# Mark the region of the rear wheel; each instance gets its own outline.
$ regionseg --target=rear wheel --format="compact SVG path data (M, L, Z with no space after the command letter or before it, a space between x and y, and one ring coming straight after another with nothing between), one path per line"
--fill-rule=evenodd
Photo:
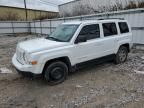
M60 83L64 82L64 81L66 78L68 74L68 69L67 65L63 62L59 61L57 61L50 64L50 65L46 67L44 76L46 80L47 80L49 85L56 85Z
M128 50L125 46L121 46L118 51L115 58L115 63L117 64L124 63L127 59L128 54Z

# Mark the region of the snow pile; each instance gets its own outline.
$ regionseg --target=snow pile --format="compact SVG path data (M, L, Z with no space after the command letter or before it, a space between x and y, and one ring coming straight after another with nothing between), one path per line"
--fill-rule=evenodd
M2 73L5 74L3 73L7 74L12 73L12 71L6 68L0 68L0 74Z

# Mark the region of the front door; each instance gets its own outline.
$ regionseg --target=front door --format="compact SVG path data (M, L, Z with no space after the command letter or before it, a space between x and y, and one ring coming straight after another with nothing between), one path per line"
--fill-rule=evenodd
M74 58L77 64L78 63L84 62L98 57L99 57L102 51L102 42L100 36L101 38L100 33L100 29L99 24L95 24L91 25L85 25L80 32L77 38L77 39L81 37L86 37L86 40L88 41L84 42L79 42L76 44L75 45L73 49L74 49L73 53L74 52L73 56L74 54Z

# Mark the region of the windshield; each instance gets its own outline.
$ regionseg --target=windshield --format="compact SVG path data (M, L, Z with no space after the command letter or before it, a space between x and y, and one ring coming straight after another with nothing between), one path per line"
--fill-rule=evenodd
M49 37L46 38L48 39L56 41L65 42L66 42L70 41L72 37L76 31L79 25L63 25L59 26Z

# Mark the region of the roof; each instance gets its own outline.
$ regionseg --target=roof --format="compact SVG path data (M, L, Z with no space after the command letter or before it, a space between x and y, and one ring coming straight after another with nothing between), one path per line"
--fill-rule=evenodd
M0 7L10 8L21 9L26 9L22 7L9 6L0 5ZM37 11L48 12L58 13L59 12L51 11L41 10L37 9L33 9L27 8L27 10Z
M113 22L120 21L125 21L127 20L119 19L101 19L103 20L99 19L101 20L97 19L99 20L89 20L77 21L73 21L62 23L65 24L77 24L75 25L84 24L92 23L105 22L111 22L115 21Z

